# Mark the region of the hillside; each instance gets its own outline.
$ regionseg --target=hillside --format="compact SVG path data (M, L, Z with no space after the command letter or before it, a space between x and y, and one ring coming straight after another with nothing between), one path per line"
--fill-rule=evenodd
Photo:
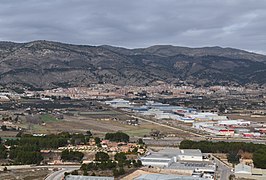
M27 87L33 89L40 88L45 89L59 87L86 86L92 83L101 83L105 82L122 85L143 85L155 82L159 80L171 83L176 83L183 81L200 85L227 84L266 84L266 56L236 49L216 47L191 48L166 45L158 45L146 48L134 49L130 49L108 46L95 46L73 45L47 41L32 41L34 42L24 43L0 42L0 85L7 87Z

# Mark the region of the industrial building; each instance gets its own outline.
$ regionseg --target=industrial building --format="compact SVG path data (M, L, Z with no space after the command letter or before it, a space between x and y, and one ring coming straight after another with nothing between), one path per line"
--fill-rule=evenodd
M234 171L234 175L235 173L236 178L244 179L248 179L265 180L266 178L266 171L265 169L255 168L245 164L244 162L241 162L235 166Z
M240 126L248 126L252 123L250 121L246 121L242 119L237 119L239 120L222 120L217 122L218 125L221 126L237 126L235 125Z
M112 106L110 107L119 108L127 108L131 107L131 105L130 101L122 99L114 99L110 101L105 101L105 104Z
M198 149L165 149L158 152L152 152L147 155L148 156L141 157L142 164L147 166L164 167L169 167L172 163L180 161L187 161L187 162L191 161L195 162L199 162L203 161L203 156L200 150Z
M231 128L218 126L213 122L196 122L194 123L193 124L193 128L199 129L207 132L211 134L211 135L228 136L234 136L235 130Z
M72 175L68 175L63 179L68 180L114 180L114 177L109 177L93 176L88 176Z
M184 113L184 117L192 118L193 119L199 121L214 121L223 120L227 120L227 117L225 116L219 116L218 114L214 113L206 113L208 112L202 113L198 112L195 112L191 113Z
M197 177L188 176L184 176L168 174L143 174L145 175L141 175L138 177L133 179L136 180L206 180L205 178Z

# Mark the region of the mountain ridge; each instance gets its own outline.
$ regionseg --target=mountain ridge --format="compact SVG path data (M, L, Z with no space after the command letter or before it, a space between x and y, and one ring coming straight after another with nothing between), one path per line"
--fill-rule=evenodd
M105 45L97 46L68 44L57 42L42 40L25 43L0 42L0 85L11 88L16 87L22 88L26 87L32 89L47 89L59 87L87 86L93 83L111 83L121 85L146 85L151 84L159 80L169 83L175 83L184 82L205 86L219 84L237 84L241 85L250 84L257 84L262 85L266 84L266 56L237 49L232 48L212 47L193 48L167 45L156 45L145 48L130 49Z

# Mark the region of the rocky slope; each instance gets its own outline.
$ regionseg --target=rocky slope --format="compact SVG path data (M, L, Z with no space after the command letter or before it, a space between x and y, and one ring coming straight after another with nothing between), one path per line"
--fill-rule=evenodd
M34 42L24 43L0 42L0 85L7 87L25 87L33 89L40 88L44 89L57 87L86 86L92 83L101 83L105 82L123 85L143 85L153 83L159 80L171 83L176 83L183 81L200 85L227 84L248 84L252 83L259 84L266 84L266 56L230 48L213 47L197 48L191 48L162 45L158 45L146 48L136 49L127 49L118 47L106 46L95 46L73 45L47 41L32 41Z

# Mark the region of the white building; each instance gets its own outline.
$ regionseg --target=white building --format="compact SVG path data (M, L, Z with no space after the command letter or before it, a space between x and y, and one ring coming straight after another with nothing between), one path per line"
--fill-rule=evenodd
M6 101L10 101L10 99L5 95L0 95L0 101L2 102Z
M141 175L133 179L134 180L206 180L206 179L199 177L185 176L169 174L144 174L142 175Z
M203 161L202 154L201 150L197 149L183 149L179 151L181 152L177 155L177 159L180 161Z
M186 118L187 117L197 120L202 121L207 121L214 120L212 121L223 120L227 120L227 117L225 116L219 116L218 114L214 113L186 113L184 114Z
M122 99L114 99L110 101L105 101L105 104L109 105L115 108L126 108L131 107L131 105L130 101Z
M246 121L242 119L237 119L239 120L228 120L218 121L218 125L223 126L236 126L234 125L243 126L248 126L252 123L250 121Z
M89 176L73 175L68 175L63 179L68 180L114 180L114 177L110 177L96 176Z
M251 176L252 173L251 168L252 167L244 164L244 163L240 163L235 166L235 171L234 169L235 174L250 174Z
M170 149L164 149L158 152L152 152L146 156L142 157L141 158L142 164L148 166L163 167L167 167L173 163L175 162L182 161L188 161L199 162L203 161L203 157L201 151L198 149L174 149L168 148Z

